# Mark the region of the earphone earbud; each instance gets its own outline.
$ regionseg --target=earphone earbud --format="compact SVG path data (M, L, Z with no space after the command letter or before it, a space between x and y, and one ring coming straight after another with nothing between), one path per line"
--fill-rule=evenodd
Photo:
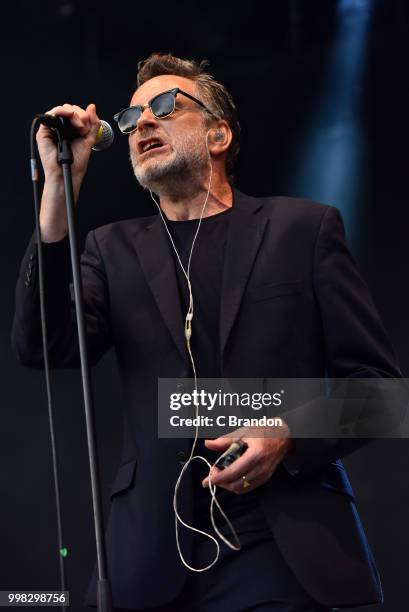
M214 136L214 140L217 142L223 142L224 140L224 135L222 131L218 130L216 130Z

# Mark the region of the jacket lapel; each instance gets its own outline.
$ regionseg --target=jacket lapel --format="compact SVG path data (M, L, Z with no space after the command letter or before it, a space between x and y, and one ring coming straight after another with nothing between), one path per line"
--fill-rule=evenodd
M136 248L141 266L164 321L183 359L188 363L188 355L184 335L184 324L182 320L182 309L178 287L172 247L162 220L159 213L156 218L136 234Z
M234 189L233 196L233 205L229 227L224 260L222 283L220 319L220 339L221 361L223 365L223 354L239 308L244 291L254 260L259 249L264 231L268 221L264 216L255 214L264 206L260 200L245 195Z

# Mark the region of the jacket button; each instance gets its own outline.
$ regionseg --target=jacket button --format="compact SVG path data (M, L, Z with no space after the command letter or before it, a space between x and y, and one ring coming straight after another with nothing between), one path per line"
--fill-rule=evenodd
M178 451L176 455L178 462L180 465L184 465L187 461L188 457L187 453L184 451Z
M179 381L176 385L176 388L179 390L183 390L184 388L184 384L180 382Z
M28 287L31 283L31 281L30 280L26 280L25 282L25 286Z

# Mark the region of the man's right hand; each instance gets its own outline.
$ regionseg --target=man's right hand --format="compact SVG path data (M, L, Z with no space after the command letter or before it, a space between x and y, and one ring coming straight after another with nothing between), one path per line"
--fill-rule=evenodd
M40 222L42 241L47 242L55 242L65 237L68 232L67 218L65 204L62 169L57 160L57 149L52 131L45 126L41 125L37 133L37 144L45 176L45 181L40 212ZM75 201L77 201L81 185L86 172L89 159L100 125L100 121L96 113L95 104L89 104L85 110L78 106L65 103L46 112L50 114L66 117L78 132L78 137L72 140L71 144L74 160L71 166Z

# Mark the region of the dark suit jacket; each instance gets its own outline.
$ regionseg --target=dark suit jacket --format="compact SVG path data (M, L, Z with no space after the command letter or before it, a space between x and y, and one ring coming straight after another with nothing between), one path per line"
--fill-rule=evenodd
M82 264L89 356L94 365L112 344L116 350L125 403L125 421L122 459L111 492L112 504L107 533L108 562L115 607L143 607L163 604L178 594L187 572L177 556L172 498L182 456L188 457L189 440L157 439L157 377L188 377L189 363L184 341L182 314L172 251L159 215L113 223L88 233ZM223 377L379 377L401 376L396 360L368 291L345 244L343 224L336 208L290 198L252 198L235 191L225 255L221 302L220 336ZM261 502L268 524L285 559L306 591L320 603L330 606L349 606L381 601L382 595L378 574L355 507L353 492L339 458L359 446L362 441L297 439L295 448L299 471L294 476L281 465L261 491ZM68 239L44 246L50 358L52 367L76 367L79 363L77 333L69 289L69 262ZM35 237L25 253L18 282L12 343L21 363L31 367L43 367ZM181 493L180 508L188 523L191 517L191 490L186 486ZM184 552L189 559L190 532L184 532ZM88 603L95 603L94 586L89 587Z

